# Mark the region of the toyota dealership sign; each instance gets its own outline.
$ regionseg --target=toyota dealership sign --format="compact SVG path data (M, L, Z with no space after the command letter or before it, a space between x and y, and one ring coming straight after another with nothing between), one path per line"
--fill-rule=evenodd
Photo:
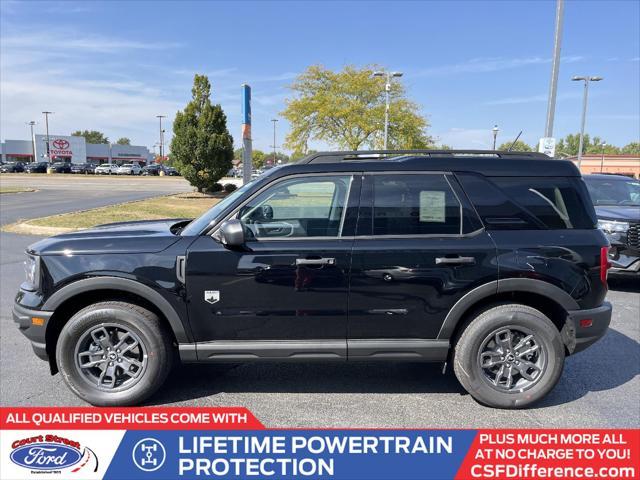
M86 143L84 137L76 136L67 136L49 135L49 152L51 156L51 161L70 159L74 163L82 163L86 161ZM38 134L35 135L36 155L39 160L46 160L47 150L47 139L46 135Z

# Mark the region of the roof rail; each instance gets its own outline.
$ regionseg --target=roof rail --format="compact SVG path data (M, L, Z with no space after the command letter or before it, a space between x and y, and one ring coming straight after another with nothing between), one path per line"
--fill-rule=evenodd
M476 156L506 158L520 158L524 157L532 159L551 159L546 154L535 152L522 152L487 150L436 150L423 149L419 150L371 150L349 151L321 152L313 153L296 162L300 164L321 163L336 163L346 161L370 161L383 160L388 157L411 156L444 157L467 156Z

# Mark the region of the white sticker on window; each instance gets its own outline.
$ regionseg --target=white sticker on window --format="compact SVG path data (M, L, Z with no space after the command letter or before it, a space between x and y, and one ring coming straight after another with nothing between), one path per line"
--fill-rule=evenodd
M419 218L421 222L434 222L443 223L446 221L445 202L445 191L420 191L420 214Z

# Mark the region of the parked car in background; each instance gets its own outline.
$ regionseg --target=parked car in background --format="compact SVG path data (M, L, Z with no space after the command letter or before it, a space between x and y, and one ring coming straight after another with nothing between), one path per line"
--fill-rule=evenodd
M593 174L583 176L595 208L599 228L604 231L611 244L609 259L612 265L610 274L628 274L640 276L640 181L626 176Z
M5 173L17 173L24 172L25 167L23 163L21 162L7 162L0 166L0 172Z
M180 176L180 173L173 167L164 167L165 169L165 175L170 176Z
M115 172L119 175L141 175L142 173L142 169L139 165L134 163L129 163L131 164L124 164L119 167Z
M97 165L92 163L88 162L87 163L79 164L72 164L71 167L71 173L78 174L93 174L95 170L96 166Z
M109 175L115 173L118 168L118 166L114 164L104 163L100 165L99 165L95 168L94 172L96 175L101 174L105 174Z
M50 167L54 173L71 173L71 164L67 162L55 162L50 165Z
M40 161L42 162L32 162L25 165L24 170L27 173L46 173L49 165L49 163L45 161Z
M142 170L142 174L148 176L158 176L163 169L161 165L157 164L146 165Z

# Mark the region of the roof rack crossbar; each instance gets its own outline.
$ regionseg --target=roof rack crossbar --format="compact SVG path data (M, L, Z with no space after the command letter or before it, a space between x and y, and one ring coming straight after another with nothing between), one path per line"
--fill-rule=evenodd
M315 163L333 163L347 161L384 160L386 156L424 156L433 157L462 156L470 156L474 155L483 156L494 156L499 158L520 157L525 157L535 159L551 159L547 155L537 152L522 152L491 150L439 150L422 149L418 150L370 150L323 152L319 152L313 153L301 159L298 163L304 164Z

